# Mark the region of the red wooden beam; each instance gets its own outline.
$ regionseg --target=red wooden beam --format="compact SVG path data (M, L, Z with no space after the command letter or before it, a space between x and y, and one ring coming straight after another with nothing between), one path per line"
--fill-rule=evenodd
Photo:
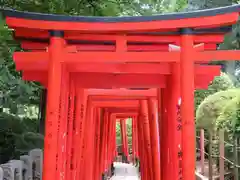
M165 63L156 64L156 63L149 64L143 63L128 63L124 64L116 63L118 64L113 63L105 64L98 64L97 66L93 63L83 63L79 64L70 64L67 66L69 71L72 72L84 72L115 73L140 73L151 74L155 73L160 74L170 74L171 72L169 64ZM47 71L48 67L48 63L46 60L36 61L31 61L21 60L16 59L15 61L17 70L28 70L35 71L39 70L43 71Z
M119 113L115 114L117 118L127 118L138 115L138 113Z
M141 22L130 22L126 23L118 22L113 23L95 22L94 23L90 22L76 22L54 21L38 20L34 20L12 17L6 17L6 22L9 27L20 28L38 29L47 30L64 30L69 31L90 32L88 33L95 32L99 32L97 33L104 32L132 32L155 31L160 31L160 30L164 31L175 30L179 28L197 28L216 27L226 25L234 24L237 22L239 15L237 12L230 12L232 13L221 14L213 16L207 16L203 18L202 17L186 18L181 19L161 20Z
M107 95L96 95L92 96L89 96L90 99L97 100L103 100L107 99L116 100L143 100L149 98L146 96L123 96Z
M138 107L139 105L139 101L131 100L126 101L128 100L124 101L93 101L92 104L93 106L98 107L102 107L106 108L111 107L126 108L130 107L130 108L134 107Z
M110 112L112 114L124 114L122 113L127 114L138 113L138 107L135 107L131 108L107 108L108 112Z
M150 64L142 63L137 63L115 64L111 63L107 64L98 64L98 66L92 63L84 63L80 65L73 64L68 66L68 70L72 72L89 72L110 73L128 73L149 74L169 74L171 73L171 69L170 64L166 63L148 63ZM35 61L30 62L22 61L15 60L17 70L28 71L35 71L39 70L42 71L46 71L48 68L48 62L44 61L34 62ZM199 65L195 65L195 71L197 71L197 74L202 74L215 72L219 71L220 66Z
M240 60L240 50L220 50L216 51L210 51L200 52L196 52L194 53L194 57L195 61L215 61L222 60L231 61Z
M81 59L81 63L86 62L103 63L103 62L107 63L107 62L111 63L113 62L115 63L120 62L124 63L129 62L143 62L147 63L153 62L157 63L158 62L179 62L180 60L180 52L172 51L174 52L86 52L68 53L66 56L66 60L64 61L70 63L79 62L79 59ZM209 61L228 60L240 60L240 51L238 50L219 50L217 51L210 51L198 52L194 52L192 58L195 62ZM104 57L103 59L100 57Z
M131 62L133 63L140 62L144 63L149 62L147 63L154 62L175 62L179 61L180 56L180 52L105 52L94 51L90 52L86 52L68 53L65 54L64 62L71 63L114 63L122 63ZM30 62L33 61L37 62L45 60L45 61L49 61L49 56L48 52L15 52L12 58L16 61L26 61Z
M116 46L114 45L103 45L85 44L77 44L73 45L69 45L66 47L67 51L68 52L87 51L114 51L116 50ZM127 45L127 51L168 51L169 47L169 44L150 44L146 45ZM39 50L46 51L49 45L48 43L43 43L27 41L22 41L21 43L21 47L26 50ZM204 49L207 50L215 50L216 48L216 44L214 43L210 43L208 44L204 44Z
M164 88L166 85L166 77L161 75L139 74L141 75L131 74L124 74L118 75L110 74L106 74L90 73L92 74L84 73L80 73L82 74L77 74L75 75L76 79L79 83L78 84L79 87L90 88L103 88L101 89L108 88L122 88L120 87L129 88ZM25 71L27 72L23 72L23 79L26 80L32 81L36 81L40 82L44 84L47 84L47 74L43 72L38 73L30 71ZM211 79L212 81L214 77L215 76L220 75L216 73L217 74L203 75L195 75L195 87L207 87ZM105 83L107 82L112 82L110 83Z
M84 52L70 53L66 53L63 62L72 63L128 63L141 63L139 62L146 63L154 63L169 62L167 63L174 62L180 62L180 52L175 52L177 51L171 52L102 52L94 51L92 52ZM240 50L220 50L218 51L194 52L192 57L195 62L211 61L224 60L240 60ZM48 52L15 52L13 57L15 61L19 61L32 62L30 61L40 62L44 60L49 62L49 56Z
M108 87L115 88L124 87L128 88L132 88L137 87L135 88L144 87L153 87L153 84L154 85L161 88L165 87L165 76L157 75L148 75L142 74L138 75L134 74L123 74L119 75L111 74L101 74L101 75L97 73L83 73L79 74L75 74L76 79L79 83L79 87L90 88L110 88ZM23 79L26 80L34 81L38 81L45 84L47 83L47 74L43 72L39 73L34 72L30 71L25 71L27 72L23 72ZM112 82L110 83L105 83L107 82Z
M80 63L69 64L68 66L68 70L72 72L87 72L118 73L134 73L155 74L169 74L171 73L171 69L170 64L166 63L147 63L149 64L143 63L127 63L123 64L119 63L97 64L99 65L97 66L93 63L82 63L78 62ZM34 59L30 60L19 57L18 59L18 57L14 59L14 60L16 64L16 69L19 70L36 71L38 70L43 71L48 69L48 61L43 59L35 60ZM195 69L197 72L202 74L206 73L210 73L213 71L217 71L219 68L219 66L195 65L197 66L197 69Z
M180 40L178 35L164 35L156 36L147 35L149 36L139 35L128 35L124 37L126 38L125 39L130 42L146 42L171 43L175 43L179 44ZM64 38L67 40L77 40L98 41L115 41L119 36L120 35L108 34L88 34L86 33L82 34L78 32L65 32ZM17 28L15 31L15 37L25 37L34 38L36 37L42 39L46 39L50 38L48 31L44 31L34 30L26 28ZM224 34L205 34L203 35L195 35L194 38L194 42L197 43L218 43L223 42L224 38Z
M137 96L141 96L152 97L152 96L156 97L157 95L157 91L156 89L142 90L137 90L121 89L89 89L85 92L89 95L94 95L103 96L103 99L105 99L104 97L105 95L107 99L108 96L128 96L126 97L132 96L136 97Z

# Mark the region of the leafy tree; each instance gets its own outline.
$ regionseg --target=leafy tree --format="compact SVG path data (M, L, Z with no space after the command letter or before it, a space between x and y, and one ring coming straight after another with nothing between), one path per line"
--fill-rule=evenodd
M219 91L225 91L225 90L234 88L234 85L231 79L227 74L223 73L219 76L215 77L211 84L209 86L207 90L196 90L195 93L195 110L197 110L199 106L204 100L206 98L210 95L211 95Z
M235 135L240 135L240 91L238 88L238 93L236 97L229 101L224 107L218 118L217 117L216 125L218 128L219 129L224 129L228 134Z
M4 113L0 113L0 125L1 123L0 130L0 163L4 163L10 159L16 158L34 148L42 148L43 146L43 137L42 135L37 133L38 129L37 128L38 121L35 119L30 119L26 118L20 119L17 117Z
M223 111L226 106L230 101L231 100L237 97L239 93L239 90L237 89L232 89L225 91L221 91L207 97L200 105L197 110L196 115L196 122L198 127L201 128L208 129L212 130L216 128L216 121L220 115Z

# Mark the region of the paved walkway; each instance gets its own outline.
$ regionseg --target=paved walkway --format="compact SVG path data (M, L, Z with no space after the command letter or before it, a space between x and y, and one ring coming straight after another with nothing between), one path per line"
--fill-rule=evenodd
M137 168L130 164L118 163L114 163L115 171L115 175L110 179L113 180L139 180L138 173L138 172Z

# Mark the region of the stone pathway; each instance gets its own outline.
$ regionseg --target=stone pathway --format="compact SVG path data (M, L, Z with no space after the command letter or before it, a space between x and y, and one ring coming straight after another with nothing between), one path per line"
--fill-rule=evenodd
M115 171L115 175L110 179L113 180L138 180L140 179L138 175L138 171L136 167L135 168L132 164L118 163L114 163Z

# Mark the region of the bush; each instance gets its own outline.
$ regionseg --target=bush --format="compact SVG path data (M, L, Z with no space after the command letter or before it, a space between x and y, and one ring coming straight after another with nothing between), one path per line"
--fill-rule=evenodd
M34 148L43 148L43 145L44 139L42 135L37 133L38 121L35 119L26 119L28 118L21 119L12 115L11 115L4 113L0 113L0 163L4 163L11 159L17 158L21 155L25 153Z

